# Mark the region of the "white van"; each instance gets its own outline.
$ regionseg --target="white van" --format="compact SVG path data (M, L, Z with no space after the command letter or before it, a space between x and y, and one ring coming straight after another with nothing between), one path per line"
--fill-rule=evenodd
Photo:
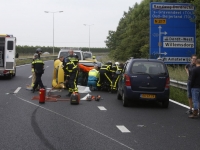
M61 49L58 54L58 59L60 56L67 57L69 53L69 49ZM79 60L84 60L85 59L83 53L83 51L79 50L73 50L76 55L78 56Z
M16 62L15 58L16 54L16 38L12 35L4 34L0 34L0 76L6 76L10 78L11 78L16 75Z

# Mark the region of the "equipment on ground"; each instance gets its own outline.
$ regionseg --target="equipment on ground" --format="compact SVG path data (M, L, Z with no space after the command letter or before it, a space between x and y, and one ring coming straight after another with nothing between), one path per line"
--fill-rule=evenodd
M80 94L75 92L73 92L70 97L70 103L73 104L79 104L80 100Z
M45 100L46 90L42 88L39 90L39 103L45 103Z

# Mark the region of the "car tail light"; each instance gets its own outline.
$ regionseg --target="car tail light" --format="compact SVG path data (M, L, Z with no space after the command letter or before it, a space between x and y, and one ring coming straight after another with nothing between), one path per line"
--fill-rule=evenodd
M3 73L6 74L10 72L8 70L4 70Z
M131 86L130 78L126 73L124 76L125 82L126 87L127 86Z
M166 82L165 89L169 89L170 83L170 79L169 76L166 80Z

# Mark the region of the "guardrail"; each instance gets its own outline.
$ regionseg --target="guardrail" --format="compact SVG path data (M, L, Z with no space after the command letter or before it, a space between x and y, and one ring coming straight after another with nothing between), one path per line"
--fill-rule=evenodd
M185 82L178 81L174 80L170 80L170 86L176 87L184 90L187 90L187 83Z

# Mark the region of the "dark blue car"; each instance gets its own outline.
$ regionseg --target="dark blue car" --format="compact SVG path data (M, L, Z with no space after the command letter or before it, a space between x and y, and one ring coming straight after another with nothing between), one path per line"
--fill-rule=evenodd
M127 61L126 62L120 78L118 84L118 88L117 97L118 99L122 99L123 103L123 106L128 106L130 101L157 101L162 103L162 107L164 108L168 108L169 102L169 88L170 80L168 71L166 66L163 61L159 60L151 59L136 59L132 58Z

